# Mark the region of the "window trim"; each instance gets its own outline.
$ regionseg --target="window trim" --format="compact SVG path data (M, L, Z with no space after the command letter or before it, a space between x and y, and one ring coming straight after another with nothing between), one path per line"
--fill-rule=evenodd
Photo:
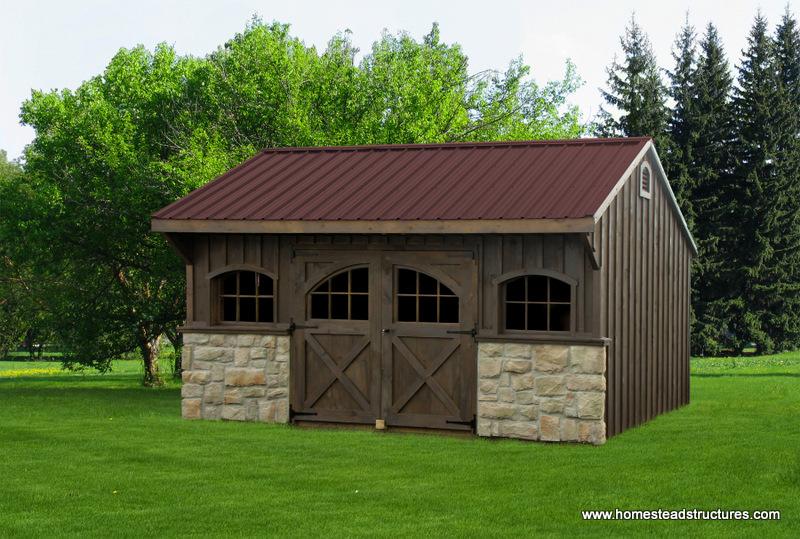
M639 193L641 198L651 199L652 195L654 175L652 169L647 161L642 161L639 172ZM648 188L646 191L644 188L644 180L643 180L645 171L647 171L649 175Z
M497 334L519 335L553 336L577 335L577 293L578 281L570 276L556 271L545 269L537 269L533 270L520 270L506 273L494 279L495 289L497 296ZM516 329L506 329L506 285L515 279L529 276L543 276L559 280L570 286L570 319L569 330L563 331Z
M238 264L227 266L209 273L206 278L210 281L209 290L211 294L210 322L212 326L267 327L277 325L278 305L278 278L269 271L250 265ZM272 299L272 321L236 321L223 319L223 297L232 297L222 294L222 281L225 275L232 273L240 273L249 272L264 276L272 279L272 294L261 296L257 294L245 296L255 298L257 303L259 298ZM237 312L239 302L237 296Z

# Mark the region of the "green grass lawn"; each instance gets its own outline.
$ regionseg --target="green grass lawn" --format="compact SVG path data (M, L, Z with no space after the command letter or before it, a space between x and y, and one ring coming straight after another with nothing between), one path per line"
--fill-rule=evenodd
M27 376L24 370L54 368L52 362L0 362L0 536L112 535L117 536L173 535L220 536L478 536L585 535L800 536L800 353L761 358L702 359L692 362L692 404L612 439L600 447L345 430L305 429L259 424L181 420L178 383L154 390L139 386L140 366L134 361L117 362L111 375L40 372ZM581 521L581 509L781 509L783 520L739 522Z

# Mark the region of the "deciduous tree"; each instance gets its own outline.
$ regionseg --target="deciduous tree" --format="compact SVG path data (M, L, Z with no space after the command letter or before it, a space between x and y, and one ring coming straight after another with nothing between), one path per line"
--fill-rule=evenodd
M142 47L120 51L102 73L73 90L35 92L22 108L22 120L37 132L26 152L26 188L36 195L36 207L20 214L15 226L31 247L36 268L50 271L47 292L59 336L71 351L69 360L108 369L110 359L130 350L139 350L145 364L145 383L158 383L157 350L163 335L179 344L174 330L183 318L183 266L158 235L148 232L151 213L206 182L264 147L567 137L582 133L577 110L566 102L580 82L570 64L563 80L539 86L529 78L529 68L516 59L505 72L469 73L466 56L458 45L442 43L437 25L419 42L405 34L383 35L359 63L347 32L334 37L322 54L290 34L289 26L254 20L241 32L205 58L181 57L170 46L160 45L152 53Z

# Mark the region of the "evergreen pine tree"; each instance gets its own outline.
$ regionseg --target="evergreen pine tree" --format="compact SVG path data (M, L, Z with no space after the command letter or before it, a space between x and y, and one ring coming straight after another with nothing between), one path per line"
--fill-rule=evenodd
M602 96L611 110L601 107L600 117L596 131L600 136L653 136L660 154L665 158L668 154L668 138L666 130L669 112L665 104L667 95L649 39L633 16L620 41L624 56L622 64L615 58L608 70L608 90L601 90ZM616 111L618 117L613 116Z
M699 256L694 260L692 272L692 353L698 355L716 355L721 352L729 322L726 317L725 298L729 296L729 286L726 280L725 269L731 261L725 249L731 244L720 241L721 235L733 233L725 228L727 220L726 182L730 175L730 160L729 149L733 138L729 98L733 82L720 38L714 24L709 24L700 42L697 66L692 76L694 92L692 128L695 135L691 147L691 158L686 166L688 175L693 183L691 202L694 214L693 231L698 246Z
M792 166L786 163L784 151L795 136L788 119L784 87L780 77L775 42L767 35L767 20L759 13L751 30L739 73L733 101L733 115L736 131L736 139L733 145L733 173L725 218L729 229L735 232L726 238L732 263L727 266L728 282L733 292L729 303L735 350L740 350L748 340L754 342L759 353L766 353L786 347L792 339L797 324L796 305L800 300L794 290L792 274L797 245L796 213L792 193L797 179L788 175Z
M688 18L676 38L672 55L675 62L675 69L669 72L670 85L669 94L674 103L668 126L670 141L669 167L666 171L677 200L690 228L694 228L695 216L692 205L692 197L694 185L694 178L691 171L694 158L693 147L697 138L695 115L696 90L695 85L696 57L695 30L688 22Z
M782 211L777 225L780 231L772 240L772 248L774 252L774 264L780 264L778 270L781 281L767 287L764 293L775 294L775 310L766 313L766 322L769 333L779 349L797 348L800 344L800 34L796 19L787 9L777 28L773 44L775 69L777 80L777 101L773 111L773 123L777 129L775 175L775 197L780 199Z

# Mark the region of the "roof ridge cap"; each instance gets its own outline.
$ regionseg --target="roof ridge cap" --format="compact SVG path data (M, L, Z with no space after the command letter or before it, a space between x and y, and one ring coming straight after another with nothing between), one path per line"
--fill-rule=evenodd
M643 137L595 137L564 139L554 139L507 141L455 142L437 143L410 143L388 144L347 145L339 146L305 146L264 148L258 154L285 153L339 152L356 151L389 151L435 149L457 149L476 148L552 146L565 145L638 144L652 139L644 135Z

